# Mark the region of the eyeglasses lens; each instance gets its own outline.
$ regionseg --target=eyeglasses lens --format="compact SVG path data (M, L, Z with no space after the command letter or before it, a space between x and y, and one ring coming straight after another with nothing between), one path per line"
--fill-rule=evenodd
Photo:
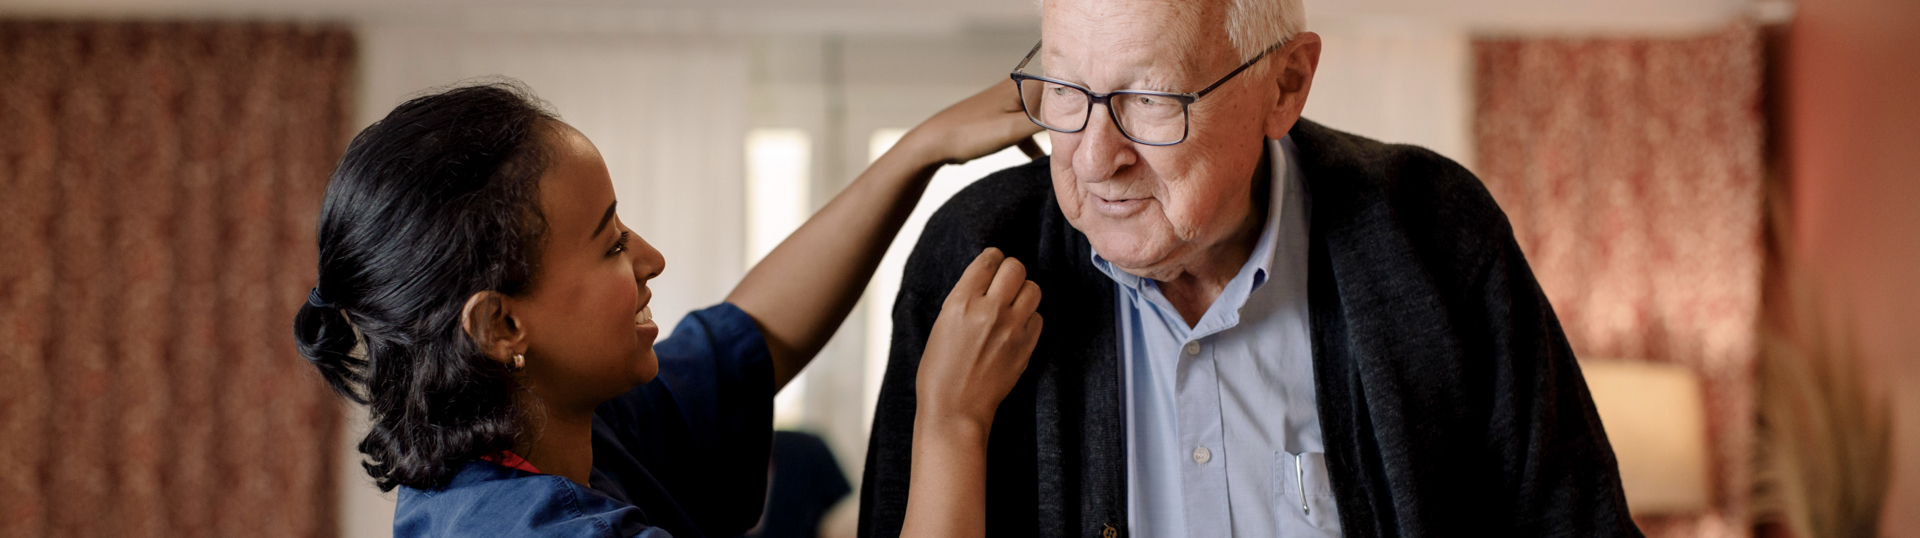
M1123 133L1136 141L1147 144L1169 144L1179 142L1184 138L1187 124L1185 105L1178 100L1160 95L1119 92L1109 98L1108 104L1119 121L1119 126ZM1044 80L1026 79L1019 84L1024 107L1031 119L1043 127L1057 131L1074 132L1082 130L1091 116L1089 95L1080 89Z

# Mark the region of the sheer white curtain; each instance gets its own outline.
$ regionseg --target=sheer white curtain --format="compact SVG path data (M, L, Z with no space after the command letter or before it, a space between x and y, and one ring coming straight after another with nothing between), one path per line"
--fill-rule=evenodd
M743 274L745 230L743 148L747 122L747 54L737 38L701 36L641 36L625 33L504 32L459 28L369 24L361 28L362 78L354 131L384 116L392 107L427 90L476 77L501 75L521 80L599 148L615 181L621 219L665 255L668 268L651 286L655 294L652 306L665 336L688 311L720 301ZM350 446L365 429L354 423L341 456L354 463L342 465L342 536L389 536L393 495L380 495L357 465L358 453Z

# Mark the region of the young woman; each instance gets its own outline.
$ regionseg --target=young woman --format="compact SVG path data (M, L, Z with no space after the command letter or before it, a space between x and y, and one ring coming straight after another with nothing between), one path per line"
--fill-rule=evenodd
M518 86L498 84L464 87L408 101L354 138L329 184L319 225L319 282L294 320L299 349L337 392L369 407L373 428L359 446L366 470L383 490L400 489L395 536L736 536L756 523L765 493L773 395L808 363L844 319L935 170L1026 140L1037 128L1022 115L1013 89L1005 82L949 108L913 130L753 269L722 304L687 315L671 336L655 345L648 282L664 270L665 259L619 220L608 171L591 141L540 107ZM1035 310L1041 295L1020 264L991 250L982 253L952 290L920 365L912 492L905 533L934 536L980 536L984 526L984 450L993 413L1023 370L1042 326Z

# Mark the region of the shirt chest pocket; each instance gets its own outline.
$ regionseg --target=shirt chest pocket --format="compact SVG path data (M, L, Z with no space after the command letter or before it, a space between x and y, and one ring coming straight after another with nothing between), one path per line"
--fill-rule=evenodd
M1278 537L1340 537L1338 517L1327 471L1324 452L1289 453L1284 451L1274 453L1272 485Z

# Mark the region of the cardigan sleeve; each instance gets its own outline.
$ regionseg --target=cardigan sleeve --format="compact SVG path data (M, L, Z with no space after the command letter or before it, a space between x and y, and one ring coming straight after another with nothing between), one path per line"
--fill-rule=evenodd
M1575 356L1550 305L1521 254L1519 246L1509 236L1502 250L1487 263L1482 290L1492 345L1496 404L1492 408L1491 431L1503 434L1488 439L1501 465L1512 518L1508 534L1531 536L1641 536L1629 515L1614 455Z
M1038 240L1036 209L1044 209L1050 185L1046 180L1048 159L1044 158L990 175L959 192L931 217L908 259L892 314L893 326L888 365L884 374L874 414L860 496L859 536L866 538L897 538L904 523L910 478L918 364L945 298L969 264L985 248L993 246L1031 265ZM1027 409L1024 417L1010 411L996 415L993 435L998 451L1033 454L1033 446L1016 446L1032 436L1032 411ZM990 469L989 485L1006 469ZM1020 388L1001 405L1021 400ZM1005 513L989 516L1001 523L1010 519ZM1007 426L1026 420L1024 432ZM999 504L989 499L990 515Z

